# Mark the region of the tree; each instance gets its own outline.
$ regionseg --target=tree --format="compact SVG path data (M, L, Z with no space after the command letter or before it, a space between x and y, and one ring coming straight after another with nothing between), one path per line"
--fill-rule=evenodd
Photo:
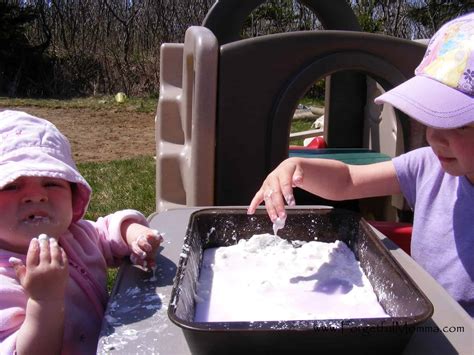
M0 93L12 95L75 96L113 93L124 90L128 95L157 95L159 86L159 49L162 43L183 43L185 31L192 25L201 25L214 0L8 0L0 0ZM457 1L423 0L347 0L358 17L364 31L382 33L408 39L430 37L445 21L474 9L472 0ZM321 29L320 23L316 15L299 0L267 0L255 9L248 18L242 30L242 38L294 31Z
M295 0L270 0L263 3L252 12L244 24L242 36L245 38L254 37L261 35L294 31L312 30L320 27L319 21L313 12Z
M407 11L407 16L417 27L417 31L420 37L429 38L445 23L450 20L457 17L470 12L474 10L474 2L471 0L453 0L449 1L429 0L427 1L419 1L411 5L410 6Z
M391 0L353 0L349 2L358 18L363 31L381 33L398 37L410 39L421 38L430 38L441 26L445 22L466 13L471 12L474 8L474 4L472 0Z
M13 97L22 87L21 83L36 77L38 62L42 61L42 53L49 43L49 39L37 46L32 46L29 42L25 34L26 28L39 16L33 7L21 7L17 5L2 2L0 5L0 92Z

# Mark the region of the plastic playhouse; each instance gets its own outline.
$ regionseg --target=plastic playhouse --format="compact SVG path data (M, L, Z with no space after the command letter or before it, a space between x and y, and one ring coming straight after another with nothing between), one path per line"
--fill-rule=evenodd
M264 1L217 1L201 25L187 29L184 44L163 44L161 48L161 83L156 122L157 164L156 190L158 211L185 206L226 206L247 205L267 174L288 156L322 157L340 159L352 164L361 164L387 160L406 151L425 145L423 130L419 124L389 107L381 108L373 104L373 99L383 90L388 90L411 77L426 48L424 44L386 36L360 32L356 17L345 1L320 2L315 0L303 2L316 13L326 30L284 33L247 39L239 39L240 28L250 12ZM326 78L324 139L328 149L289 149L289 131L292 118L299 100L315 81ZM328 204L361 211L368 217L394 222L406 207L400 197L340 203L324 201L301 191L296 191L297 204Z

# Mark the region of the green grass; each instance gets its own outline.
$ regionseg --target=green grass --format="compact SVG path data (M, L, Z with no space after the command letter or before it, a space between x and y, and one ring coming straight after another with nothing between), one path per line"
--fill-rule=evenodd
M313 119L301 119L293 120L291 124L290 133L299 132L308 130L312 129L311 126L314 122L316 117ZM324 99L318 99L312 98L304 97L297 103L308 107L310 106L324 107ZM290 139L289 144L294 145L303 146L304 139L297 139L293 138L295 139Z
M297 120L293 120L292 123L290 132L292 133L297 132L309 130L311 129L311 125L314 123L314 119L299 119ZM304 139L300 139L292 138L294 139L290 139L290 145L296 145L303 146L303 143Z
M89 183L93 191L91 200L85 219L96 220L101 217L119 210L130 208L135 209L143 213L146 217L155 211L155 161L153 157L142 157L134 159L105 162L95 163L79 163L78 168L83 176ZM110 292L117 276L117 269L109 269L107 287Z
M64 99L42 99L20 98L14 98L0 97L0 106L11 107L33 107L52 108L56 109L61 108L67 109L68 108L73 109L86 108L94 110L100 110L105 109L110 110L117 109L140 112L150 113L156 111L157 97L141 98L128 98L122 103L116 102L114 96L98 96L94 97L77 98L62 100Z
M91 186L93 191L92 198L86 217L88 219L95 220L99 217L121 209L130 208L138 210L147 216L155 211L155 161L153 157L141 157L141 158L103 162L79 163L78 167L81 173Z
M319 99L307 97L303 97L297 102L305 106L313 106L324 107L324 97L323 99Z

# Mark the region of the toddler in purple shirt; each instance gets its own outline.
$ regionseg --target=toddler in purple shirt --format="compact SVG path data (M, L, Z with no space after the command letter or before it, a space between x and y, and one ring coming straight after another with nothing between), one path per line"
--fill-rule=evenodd
M284 204L294 205L293 187L299 187L327 199L340 200L370 197L402 193L414 210L414 221L411 250L413 258L431 274L470 315L474 317L474 99L474 12L448 22L433 36L423 59L415 71L415 76L377 98L375 103L389 103L426 126L426 136L429 146L409 152L390 161L368 165L348 165L336 160L292 158L287 159L269 174L254 197L248 209L249 214L254 213L257 206L264 201L266 209L272 221L286 218Z
M411 244L411 256L443 286L465 309L474 318L474 258L474 211L473 207L474 199L474 184L465 176L453 176L444 171L437 157L430 147L415 150L393 159L401 189L408 202L414 209L414 220Z

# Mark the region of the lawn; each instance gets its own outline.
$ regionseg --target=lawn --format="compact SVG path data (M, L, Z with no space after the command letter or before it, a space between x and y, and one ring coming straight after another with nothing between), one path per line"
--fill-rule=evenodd
M96 96L94 97L90 97L66 99L43 99L21 98L14 98L0 97L0 107L38 107L54 109L62 108L73 109L78 109L85 108L97 110L108 110L119 109L128 111L143 112L156 112L157 97L137 98L127 98L124 103L118 103L113 96Z
M292 123L290 131L291 133L304 131L312 129L312 127L311 127L315 120L313 119L299 119L297 120L293 120ZM303 146L303 143L304 139L291 138L289 142L290 145L296 145Z
M106 162L80 163L78 165L79 170L92 187L93 192L91 201L86 216L87 219L95 220L100 217L118 210L129 208L138 210L147 216L155 211L155 161L154 157L141 157L139 158Z
M98 217L107 215L116 211L129 208L137 210L148 216L155 211L155 161L154 157L141 157L141 158L95 163L78 163L78 168L83 176L91 186L93 191L91 200L85 218L97 221ZM117 275L118 269L109 269L108 276L108 290L111 291Z

